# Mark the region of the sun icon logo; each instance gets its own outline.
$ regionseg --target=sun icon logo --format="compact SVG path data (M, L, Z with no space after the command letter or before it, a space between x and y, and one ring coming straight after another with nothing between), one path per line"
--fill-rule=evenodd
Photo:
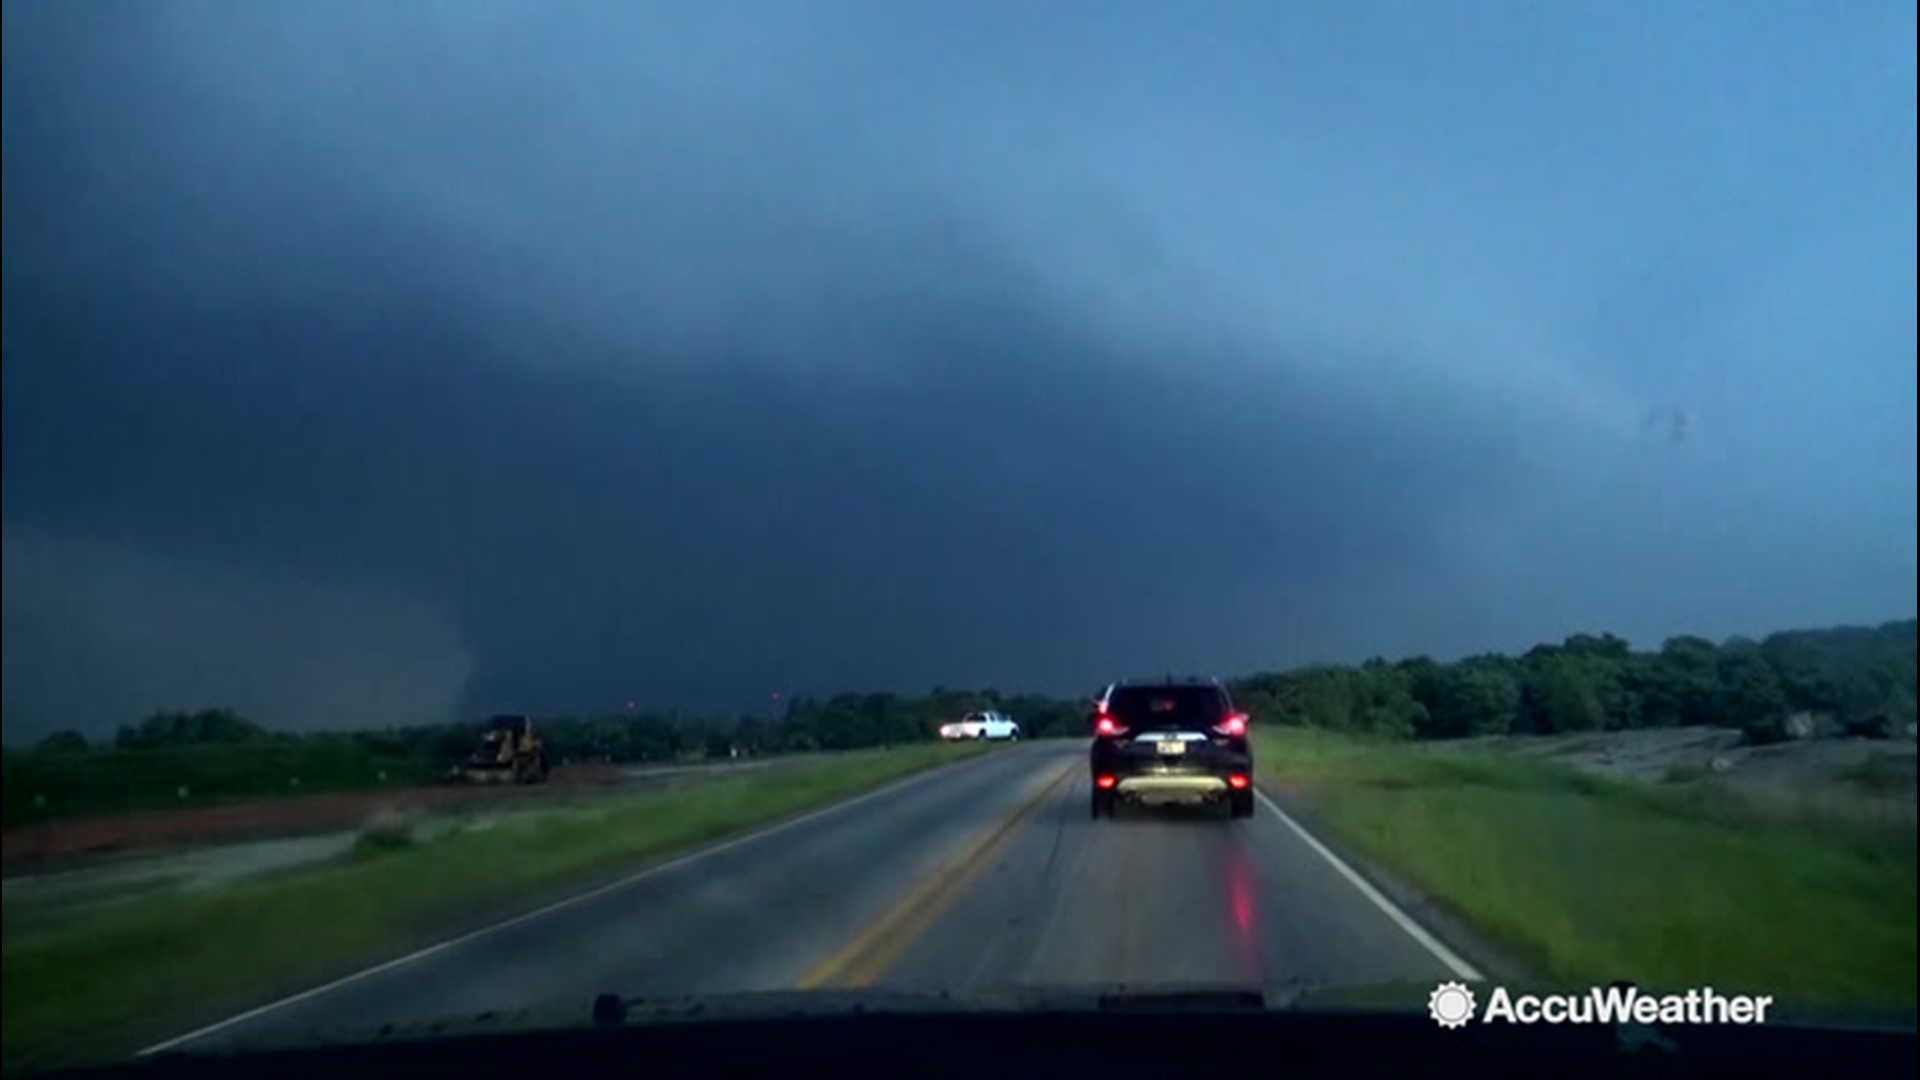
M1465 1026L1473 1017L1476 1007L1475 996L1469 987L1457 981L1441 982L1429 996L1429 1011L1433 1020L1442 1028L1459 1028Z

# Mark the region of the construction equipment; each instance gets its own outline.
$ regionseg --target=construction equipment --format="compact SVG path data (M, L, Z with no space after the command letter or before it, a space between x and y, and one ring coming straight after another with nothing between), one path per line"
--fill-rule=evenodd
M520 715L494 716L488 723L472 755L449 771L449 780L454 782L484 784L506 783L527 784L544 782L548 776L548 766L543 745L530 718Z

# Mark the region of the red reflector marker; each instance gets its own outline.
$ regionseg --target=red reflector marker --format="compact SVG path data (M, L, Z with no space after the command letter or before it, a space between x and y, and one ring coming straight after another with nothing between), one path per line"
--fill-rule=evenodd
M1110 775L1101 775L1096 780L1096 784L1099 788L1106 789L1110 789L1115 787L1117 782L1117 778Z
M1234 789L1239 790L1248 788L1250 783L1249 779L1246 775L1238 774L1231 774L1228 778L1229 786Z

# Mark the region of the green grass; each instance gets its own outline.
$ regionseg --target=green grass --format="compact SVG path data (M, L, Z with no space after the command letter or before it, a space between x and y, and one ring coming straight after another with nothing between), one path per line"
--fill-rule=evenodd
M343 973L373 955L446 936L449 926L484 918L576 884L653 862L704 843L825 805L895 779L986 750L983 746L919 745L839 755L813 763L669 790L614 796L553 809L501 814L485 828L403 840L383 832L345 859L309 869L202 891L131 898L121 903L78 910L62 923L34 919L19 933L7 919L0 965L6 1000L0 1054L6 1071L116 1056L247 1003Z
M1288 728L1261 733L1261 778L1301 797L1315 822L1338 840L1448 907L1545 983L1583 986L1627 977L1653 989L1699 987L1773 994L1782 1001L1822 1007L1914 1008L1916 989L1916 844L1912 827L1753 803L1710 782L1671 787L1587 775L1560 764L1510 755L1377 742Z
M1840 779L1870 793L1883 795L1896 794L1912 787L1913 759L1909 756L1889 754L1877 754L1842 772Z
M1695 782L1709 777L1713 774L1708 767L1695 763L1678 763L1668 767L1663 771L1662 778L1663 782L1678 784Z
M64 820L155 809L194 807L263 797L411 785L435 779L437 769L423 758L380 752L348 739L316 739L143 751L109 751L60 756L6 755L0 766L0 803L7 828L46 819Z

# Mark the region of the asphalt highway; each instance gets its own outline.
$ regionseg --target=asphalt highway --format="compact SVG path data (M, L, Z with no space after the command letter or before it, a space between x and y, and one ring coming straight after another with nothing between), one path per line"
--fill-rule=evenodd
M1085 743L1077 740L1020 744L919 777L204 1027L155 1048L201 1050L365 1037L382 1029L576 1002L583 1012L597 993L674 997L777 990L862 990L987 995L1025 987L1177 985L1246 987L1366 985L1458 977L1463 963L1264 799L1252 820L1228 821L1190 812L1137 810L1116 820L1089 818Z

